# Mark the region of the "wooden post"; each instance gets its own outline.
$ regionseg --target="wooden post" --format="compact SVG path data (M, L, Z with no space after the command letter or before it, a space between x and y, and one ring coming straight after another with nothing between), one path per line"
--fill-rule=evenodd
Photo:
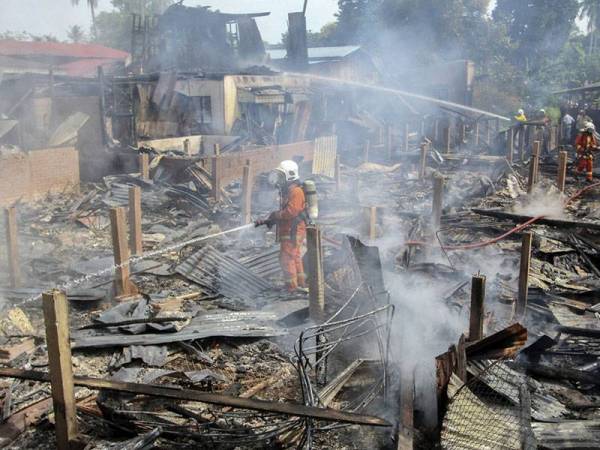
M456 349L456 374L463 382L467 382L467 368L466 345L466 339L463 333L459 339Z
M396 450L412 450L414 447L414 411L415 387L414 372L402 367L400 378L400 417Z
M433 138L433 142L436 143L438 142L439 138L439 120L437 119L435 119L434 123Z
M369 238L371 241L376 239L377 237L377 207L370 207L369 210Z
M183 142L184 152L188 157L191 156L191 148L190 141L189 139L185 139Z
M9 207L5 209L6 238L7 246L7 256L10 275L10 279L11 287L16 288L21 287L22 283L18 242L18 234L17 215L15 207Z
M253 179L251 171L251 161L247 160L245 165L243 169L242 192L242 206L241 210L242 214L242 225L249 224L251 221L251 207L252 197Z
M479 274L472 277L471 303L469 331L469 341L477 341L483 338L483 329L484 309L485 291L486 277Z
M567 163L567 151L560 151L558 161L558 171L557 180L558 188L560 192L564 192L565 188L566 177Z
M141 188L138 186L131 186L129 189L129 243L130 253L133 255L143 255L142 232L142 216L141 193Z
M149 155L146 153L140 153L138 157L139 166L139 170L141 175L141 179L145 180L149 180L150 178L149 161Z
M388 124L387 126L386 124L386 144L388 156L388 160L392 160L393 156L393 143L394 145L393 138L393 131L392 126Z
M441 220L443 204L443 200L444 178L440 175L435 175L433 182L433 191L432 214L432 226L435 231L439 230L441 225Z
M491 144L491 125L489 119L486 123L486 142L488 146Z
M421 146L420 162L419 171L419 179L423 180L425 177L427 164L428 150L428 144L426 143L422 143Z
M458 125L459 135L459 146L461 146L461 147L465 144L466 132L466 124L461 120Z
M58 450L69 450L76 440L77 436L77 423L70 343L69 338L68 303L65 293L56 290L42 294L49 372L55 418L55 426L57 446Z
M525 316L528 297L528 282L530 267L531 251L533 235L530 231L523 234L522 240L519 279L518 290L518 295L515 312L517 320L522 320Z
M114 262L116 266L115 277L115 283L116 293L118 297L125 297L131 295L132 291L130 281L130 277L129 254L125 224L125 209L121 207L110 209L110 214L112 241L114 258Z
M214 146L214 156L219 156L221 153L221 147L219 143L215 143Z
M480 143L480 125L479 121L476 121L475 123L475 127L474 131L475 135L475 144L477 147Z
M525 158L525 152L526 140L525 138L527 125L521 125L519 128L519 134L518 132L519 138L519 158L521 162L523 162Z
M335 164L335 175L336 191L340 193L341 187L341 172L340 161L340 157L339 152L337 155L336 153Z
M363 156L364 163L368 163L369 161L369 154L371 145L371 141L369 140L368 140L365 142Z
M309 314L312 320L318 323L323 323L325 316L324 277L322 261L321 230L316 226L307 226L307 260L309 295Z
M422 140L425 136L426 126L425 120L421 120L420 125L420 137Z
M211 159L212 165L211 172L212 192L212 196L216 202L220 201L221 197L221 160L220 156L213 156ZM216 152L216 146L215 149Z
M540 141L535 141L533 146L532 153L529 165L529 169L528 190L527 189L528 194L531 194L536 183L538 178L539 159L540 147Z
M449 124L444 130L444 139L445 143L446 153L450 153L451 151L451 128Z
M524 449L531 449L538 448L538 444L534 433L531 426L531 399L529 389L526 382L518 386L519 390L520 410L519 424L521 448Z
M514 130L511 126L507 131L507 159L510 165L513 163L514 143Z
M409 150L409 142L410 128L408 123L406 123L404 127L404 133L403 150L404 152L408 152Z

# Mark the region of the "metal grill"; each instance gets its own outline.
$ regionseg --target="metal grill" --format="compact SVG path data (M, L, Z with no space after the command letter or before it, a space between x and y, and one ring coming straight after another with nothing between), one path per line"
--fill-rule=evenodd
M299 375L305 405L327 407L335 403L337 408L354 412L363 410L380 394L385 395L387 387L389 342L390 328L394 310L393 305L377 306L377 300L363 282L354 292L343 306L325 323L307 328L300 335L295 345L296 365ZM309 443L314 432L340 427L345 425L322 425L308 420L307 425L307 438ZM353 378L357 381L346 396L340 394L347 383Z
M531 403L530 390L526 378L518 379L523 383L515 384L515 373L500 361L486 367L483 371L478 371L479 375L465 385L456 375L452 375L448 388L449 403L442 427L441 438L442 449L479 450L486 449L507 450L538 449L531 425Z

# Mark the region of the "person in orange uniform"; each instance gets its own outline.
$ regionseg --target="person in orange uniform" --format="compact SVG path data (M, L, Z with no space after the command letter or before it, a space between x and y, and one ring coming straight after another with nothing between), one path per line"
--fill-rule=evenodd
M597 150L598 145L595 136L595 127L593 123L587 123L578 135L577 135L575 144L578 158L576 170L578 174L585 170L587 181L592 181L593 177L593 152Z
M304 270L302 258L302 250L306 237L306 225L307 219L305 194L299 179L298 166L294 161L285 160L270 175L268 180L279 188L281 196L281 209L271 213L267 219L255 221L255 226L266 225L270 228L274 225L278 225L278 234L280 241L280 264L286 280L286 286L289 292L297 290L306 291L306 276Z

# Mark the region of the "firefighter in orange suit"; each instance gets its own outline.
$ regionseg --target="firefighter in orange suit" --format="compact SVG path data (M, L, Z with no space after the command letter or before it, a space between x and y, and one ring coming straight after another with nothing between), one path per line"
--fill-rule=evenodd
M255 226L266 225L270 228L276 224L280 241L280 262L286 281L286 288L291 292L299 289L306 290L306 276L304 272L302 257L302 250L306 237L306 224L307 220L305 192L299 179L298 166L294 161L287 160L282 162L269 176L270 183L278 187L281 195L281 209L270 214L266 220L259 220L255 222Z
M597 150L597 142L595 136L595 125L589 121L577 136L575 144L576 144L576 149L578 160L576 169L577 173L586 172L586 177L587 181L592 181L593 177L593 152Z

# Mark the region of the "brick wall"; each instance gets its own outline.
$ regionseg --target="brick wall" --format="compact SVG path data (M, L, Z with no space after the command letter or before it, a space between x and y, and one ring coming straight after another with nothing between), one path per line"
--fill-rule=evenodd
M50 192L60 192L78 189L80 179L79 174L79 159L77 150L72 147L65 147L30 151L26 153L19 153L0 156L0 206L10 205L18 200L27 201L35 200L44 196Z

